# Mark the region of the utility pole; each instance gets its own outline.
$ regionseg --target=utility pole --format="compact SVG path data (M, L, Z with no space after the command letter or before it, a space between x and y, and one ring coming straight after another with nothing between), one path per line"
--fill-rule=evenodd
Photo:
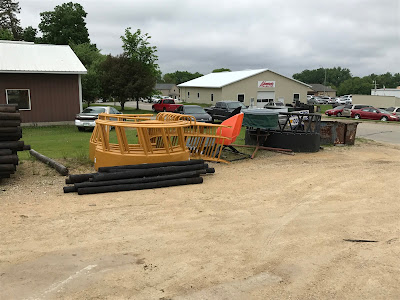
M326 90L325 92L326 88L326 68L324 68L325 75L324 80L324 96L326 96Z
M373 80L374 88L374 92L375 96L376 94L377 90L376 92L377 86L376 80Z

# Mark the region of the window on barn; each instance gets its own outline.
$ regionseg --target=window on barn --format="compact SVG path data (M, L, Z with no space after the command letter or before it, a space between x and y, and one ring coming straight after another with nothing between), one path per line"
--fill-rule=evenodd
M6 89L6 93L7 103L10 104L17 104L18 106L17 108L20 110L31 110L30 91L29 89Z
M187 96L189 99L190 93L190 92L187 92Z
M244 102L245 96L244 94L238 94L237 98L239 102Z
M211 94L211 99L212 103L214 99L214 95L212 94Z
M200 97L200 93L197 93L197 97L199 100Z

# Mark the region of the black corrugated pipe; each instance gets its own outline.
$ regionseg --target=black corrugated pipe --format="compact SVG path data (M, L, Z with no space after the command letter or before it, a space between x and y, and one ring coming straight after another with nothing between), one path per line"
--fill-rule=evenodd
M159 188L166 187L191 184L199 184L203 182L203 177L195 177L193 178L185 178L169 180L154 182L135 184L127 184L108 186L94 187L78 188L78 195L91 194L123 191L138 190Z

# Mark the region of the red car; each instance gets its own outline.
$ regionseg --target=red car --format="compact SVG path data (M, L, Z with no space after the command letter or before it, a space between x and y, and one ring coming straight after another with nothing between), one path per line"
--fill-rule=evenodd
M336 108L326 110L325 113L328 116L334 116L341 117L342 115L344 106L339 106L335 107Z
M385 111L386 110L379 109L372 107L366 107L361 109L353 110L351 112L351 117L355 118L356 119L368 119L386 121L399 121L399 117L396 114Z
M152 105L152 107L153 111L158 112L162 112L160 111L167 112L173 112L181 106L183 105L181 104L175 104L175 103L174 99L161 99L156 103Z

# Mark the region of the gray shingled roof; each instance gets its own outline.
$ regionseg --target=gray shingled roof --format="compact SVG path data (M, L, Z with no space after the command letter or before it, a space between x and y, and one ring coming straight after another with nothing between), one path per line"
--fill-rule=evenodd
M315 91L320 92L324 92L322 91L329 92L335 92L337 91L333 89L329 86L325 86L325 87L324 89L324 85L320 84L310 84L312 89Z
M156 85L155 89L158 90L169 90L176 84L156 84Z

